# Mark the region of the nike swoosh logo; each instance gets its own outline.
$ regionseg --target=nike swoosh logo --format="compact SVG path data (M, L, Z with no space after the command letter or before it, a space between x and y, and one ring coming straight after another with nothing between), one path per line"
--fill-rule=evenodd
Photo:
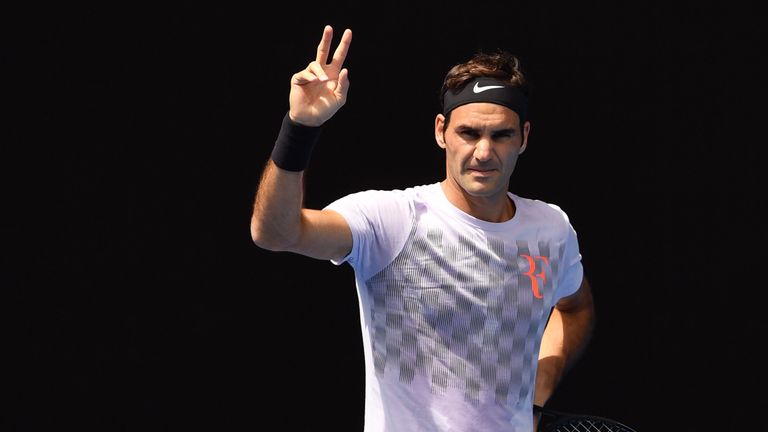
M496 88L502 88L505 86L495 85L479 86L479 83L476 82L474 87L473 88L473 92L476 93L480 93L485 91L488 90Z

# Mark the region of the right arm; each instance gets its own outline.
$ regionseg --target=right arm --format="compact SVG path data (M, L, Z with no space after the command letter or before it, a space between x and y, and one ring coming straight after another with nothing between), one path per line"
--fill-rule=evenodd
M316 210L303 208L303 172L294 172L280 169L270 159L265 168L257 192L254 204L250 227L253 241L262 248L275 251L289 251L319 259L340 259L346 256L352 248L352 234L344 218L336 212L329 210Z
M289 251L320 259L340 259L347 255L352 247L352 236L348 225L342 216L334 211L307 209L303 207L303 170L297 171L280 168L271 158L264 168L254 202L250 228L253 241L262 248L275 251ZM319 127L334 115L345 103L349 84L348 71L341 67L346 56L352 36L350 29L345 31L330 63L327 63L333 32L331 26L326 26L317 51L317 58L309 64L307 68L293 75L291 82L289 118L291 122L304 127Z

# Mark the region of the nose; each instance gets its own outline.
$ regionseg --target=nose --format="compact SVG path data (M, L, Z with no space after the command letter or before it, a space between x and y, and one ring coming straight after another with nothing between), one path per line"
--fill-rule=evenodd
M477 160L482 161L487 161L491 159L492 155L492 145L489 139L485 138L480 138L482 139L478 140L475 146L475 150L473 155Z

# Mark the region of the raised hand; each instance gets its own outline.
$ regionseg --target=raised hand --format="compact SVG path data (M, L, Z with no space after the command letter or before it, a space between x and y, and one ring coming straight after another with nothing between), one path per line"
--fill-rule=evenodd
M290 107L289 115L292 120L306 126L319 126L329 119L345 104L349 87L348 70L342 66L347 54L352 38L352 33L350 29L345 30L330 62L328 62L333 34L333 30L330 25L326 25L323 32L322 38L317 48L317 56L305 69L293 75L291 81L291 87L289 99Z

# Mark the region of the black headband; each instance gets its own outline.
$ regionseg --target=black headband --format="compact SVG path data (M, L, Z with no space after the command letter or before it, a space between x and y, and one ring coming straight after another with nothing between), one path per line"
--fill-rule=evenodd
M492 103L504 106L516 112L522 121L525 121L527 112L527 97L521 90L506 83L490 77L479 77L468 82L462 89L455 93L449 89L443 96L443 114L446 115L452 110L459 106L470 103L483 102Z

